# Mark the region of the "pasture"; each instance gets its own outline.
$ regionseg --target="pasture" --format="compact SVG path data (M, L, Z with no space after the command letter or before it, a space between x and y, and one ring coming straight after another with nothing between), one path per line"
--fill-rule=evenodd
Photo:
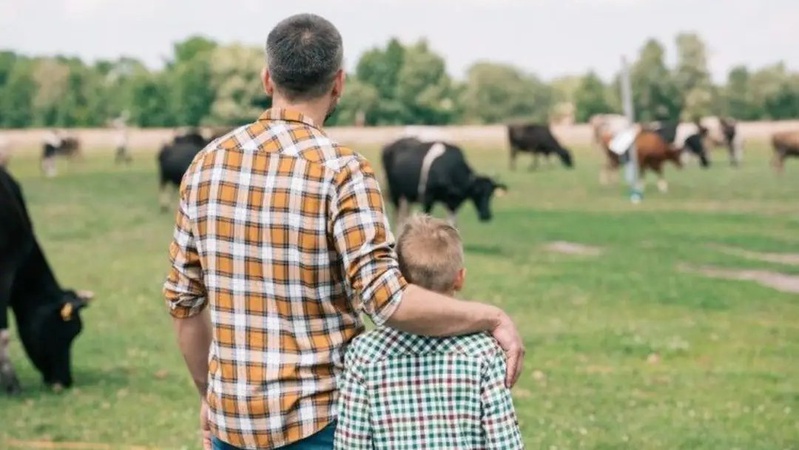
M528 348L524 374L513 392L525 442L530 449L797 449L799 442L799 297L753 281L711 278L697 271L699 266L733 269L759 269L799 277L798 257L761 261L749 252L799 253L796 168L789 160L784 177L776 178L768 165L771 150L763 143L748 143L741 169L730 168L722 151L713 153L713 168L704 172L693 162L680 172L668 165L669 194L658 193L651 178L642 204L630 205L624 184L598 185L600 156L594 148L574 147L576 168L567 172L555 160L533 173L527 171L529 154L520 156L516 173L508 170L506 146L465 147L470 163L481 172L498 174L509 187L507 196L493 200L495 219L489 224L478 223L473 206L467 203L458 216L465 241L468 273L464 297L492 302L508 310L519 326ZM83 313L85 328L72 349L76 388L57 394L45 391L15 339L11 352L26 392L18 399L0 398L0 448L36 448L29 441L103 443L112 448L198 449L197 412L199 401L178 350L160 291L167 269L173 215L158 213L154 149L134 149L132 166L114 166L110 147L69 168L59 160L59 176L50 180L40 176L36 156L22 152L11 161L10 170L22 182L37 234L62 285L96 291L96 302ZM590 245L594 252L568 252L569 246L547 247L555 241ZM361 149L378 169L377 146Z

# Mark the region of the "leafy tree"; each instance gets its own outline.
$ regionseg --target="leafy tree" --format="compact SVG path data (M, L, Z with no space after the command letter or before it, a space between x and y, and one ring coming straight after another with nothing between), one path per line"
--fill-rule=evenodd
M681 93L684 110L682 119L687 120L711 114L714 101L714 91L707 66L707 53L705 44L696 33L682 33L676 36L676 44L678 56L677 66L674 77L674 82Z
M29 127L33 123L34 113L33 100L37 88L32 76L33 63L25 59L17 59L8 74L0 96L0 122L4 127L17 128Z
M405 123L428 124L448 124L454 112L455 106L451 94L451 82L446 70L444 59L430 50L426 41L422 40L405 50L403 66L400 70L397 82L397 99L403 104L406 114Z
M374 48L364 53L359 60L356 67L356 79L360 82L374 87L381 100L374 115L373 124L378 125L401 124L407 115L403 104L399 101L397 92L400 74L405 60L405 48L397 39L391 38L385 49Z
M510 65L479 62L470 67L467 73L467 80L461 99L463 105L465 119L470 122L485 123L497 123L514 119L546 121L554 101L552 89L533 76L525 73Z
M606 87L602 81L595 72L591 71L582 79L574 95L574 99L576 110L576 116L575 118L577 122L587 122L590 117L596 114L608 113L612 111L608 98Z
M633 93L633 101L637 119L647 121L665 118L675 120L679 118L682 107L679 92L671 74L664 61L665 52L663 47L656 39L649 39L642 48L638 59L631 69L631 81Z

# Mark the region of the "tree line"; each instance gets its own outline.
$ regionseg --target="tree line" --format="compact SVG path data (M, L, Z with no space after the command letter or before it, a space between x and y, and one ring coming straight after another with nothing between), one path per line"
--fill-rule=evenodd
M210 125L219 126L246 124L271 104L261 87L260 72L264 62L263 50L256 46L218 43L203 36L192 36L173 45L172 54L162 70L150 70L140 61L127 57L88 63L71 56L44 57L23 55L10 51L0 51L0 128L53 127L99 127L126 111L132 125L143 127L164 127ZM331 125L403 125L488 124L520 120L549 121L570 114L580 123L597 113L621 112L619 76L607 82L593 72L548 81L511 65L480 61L473 64L462 81L450 77L443 57L432 50L424 38L407 46L392 38L383 46L374 48L361 55L353 72L347 74L347 85L337 111L330 119ZM681 33L675 37L676 65L668 67L664 45L653 38L644 43L631 67L633 102L638 120L665 118L688 120L700 115L721 114L744 120L773 120L799 118L799 73L791 72L780 62L754 70L741 66L731 68L724 84L714 84L708 71L706 46L697 33Z

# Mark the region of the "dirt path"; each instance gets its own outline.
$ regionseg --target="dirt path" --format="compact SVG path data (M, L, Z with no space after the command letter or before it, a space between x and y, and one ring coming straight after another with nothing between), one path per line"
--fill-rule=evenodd
M799 293L799 276L795 276L767 270L749 269L725 269L707 266L698 267L682 264L677 267L683 272L698 273L710 278L754 281L762 285L782 292L793 293Z
M565 254L595 256L599 256L602 252L601 248L572 242L562 241L554 241L544 246L545 249L549 251Z

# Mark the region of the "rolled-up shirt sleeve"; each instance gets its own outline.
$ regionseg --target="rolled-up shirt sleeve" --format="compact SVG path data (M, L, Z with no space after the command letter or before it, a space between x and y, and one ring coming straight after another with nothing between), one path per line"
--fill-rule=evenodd
M362 311L366 313L377 326L383 325L399 306L407 284L400 271L394 248L394 239L391 233L385 211L381 190L372 168L366 159L359 156L353 156L338 173L335 180L335 190L331 204L331 223L334 245L341 259L345 277L354 294L360 302Z
M199 314L207 305L207 293L203 282L201 261L195 243L195 239L192 231L190 219L187 213L187 194L185 186L182 186L179 206L176 215L176 220L172 240L169 247L169 259L171 264L168 275L163 287L163 293L171 315L176 318L187 318Z

